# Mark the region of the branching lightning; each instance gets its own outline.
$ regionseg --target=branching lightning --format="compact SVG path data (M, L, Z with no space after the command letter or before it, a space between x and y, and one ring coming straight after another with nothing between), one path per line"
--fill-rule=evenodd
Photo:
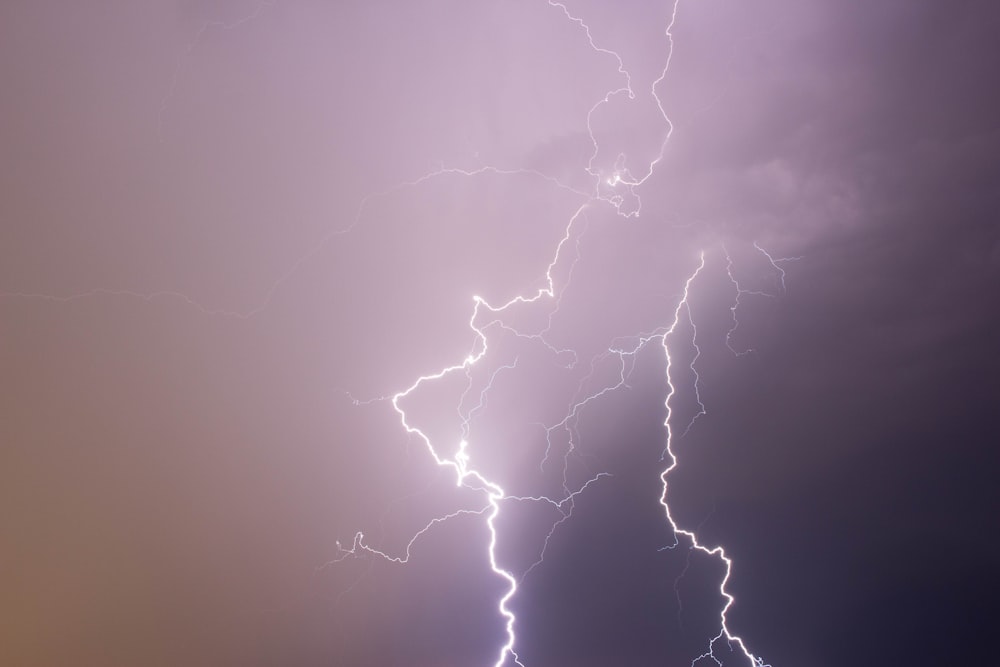
M653 341L659 341L665 355L667 383L664 460L668 464L661 474L662 492L659 501L677 541L685 540L692 550L723 562L726 572L718 588L725 601L719 616L720 632L710 640L705 652L692 660L692 667L707 659L723 666L713 651L720 640L736 646L751 664L764 667L764 661L750 652L742 639L729 629L727 614L735 598L726 590L733 564L721 546L710 547L699 543L695 531L681 528L674 518L668 500L668 479L679 463L673 450L674 432L671 401L676 391L671 374L672 363L668 341L685 317L692 327L691 345L696 349L689 367L695 378L694 391L698 410L682 432L683 436L706 411L699 392L699 378L695 365L700 353L689 303L689 289L706 264L703 252L696 269L688 276L669 325L658 331L633 337L634 347L611 346L606 353L618 358L618 380L576 400L561 421L545 427L546 447L540 468L549 461L553 446L551 436L555 430L564 429L568 432L568 446L564 453L562 476L564 497L558 500L542 496L507 496L501 488L471 466L469 426L472 412L482 406L499 368L481 393L478 407L461 413L463 437L453 458L444 457L425 432L410 424L401 402L421 385L460 371L470 372L472 366L484 358L488 349L487 327L495 324L505 327L499 316L514 304L531 304L543 298L555 300L558 309L559 293L553 279L553 269L559 264L564 247L573 235L574 226L586 208L602 202L611 205L623 218L638 216L642 204L636 191L653 173L657 163L661 160L673 128L656 90L667 74L673 47L672 28L677 16L677 1L673 5L665 34L669 43L668 55L662 71L649 90L667 128L656 157L647 164L638 178L631 172L626 155L619 153L609 174L594 166L601 149L591 122L595 111L619 94L636 99L631 76L618 52L596 45L590 26L572 13L564 3L548 0L548 4L582 29L592 50L614 58L624 85L603 95L588 111L586 123L593 150L585 170L594 178L595 188L588 201L572 216L545 272L546 286L531 295L518 295L497 307L476 296L469 326L475 333L478 349L459 363L420 377L390 399L404 429L421 440L437 464L454 470L456 484L484 492L489 506L475 513L486 513L490 537L488 547L490 565L495 575L504 580L508 587L496 606L505 623L506 637L493 667L502 667L509 662L524 666L516 651L516 617L507 604L517 594L519 579L498 564L496 554L498 536L495 523L503 502L510 500L543 502L553 505L563 514L550 528L537 560L523 573L520 582L543 561L553 533L572 515L574 498L606 474L601 472L574 491L569 489L567 465L575 446L575 421L587 405L627 385L637 352ZM359 532L347 554L355 555L360 549L395 562L406 562L411 545L435 525L458 515L454 514L432 520L412 538L403 557L388 555L366 546ZM731 260L726 252L728 274L736 286L736 301L732 309L734 318L743 291L733 277ZM783 288L785 274L776 261L755 243L756 249L765 255L779 274ZM625 199L617 190L623 188L636 199L634 208L624 208ZM482 309L496 316L484 325L477 324ZM528 336L541 341L553 351L558 351L545 340L546 331ZM593 360L590 374L581 381L581 387L593 374Z
M777 276L775 287L773 291L744 288L734 274L734 263L728 250L723 245L723 250L726 260L726 273L735 291L735 297L730 309L732 324L726 335L726 345L735 355L740 356L753 352L752 347L740 350L733 346L732 339L739 326L737 312L741 305L742 297L749 296L774 298L784 293L786 289L785 279L786 272L781 265L788 262L797 261L802 257L774 258L754 240L753 246L759 253L765 257Z
M665 334L661 339L667 366L668 395L666 399L667 415L665 426L667 435L666 444L666 457L670 460L667 468L662 472L663 492L660 499L660 503L675 535L681 535L690 542L691 548L713 557L718 557L725 565L725 575L719 586L719 592L726 601L720 615L720 633L710 641L707 651L692 661L692 666L705 659L710 659L722 667L722 663L714 654L714 647L720 641L724 640L737 646L747 659L758 666L763 667L764 663L762 659L750 653L742 639L731 632L727 623L727 614L735 598L726 589L732 570L732 561L721 546L708 547L699 543L695 532L680 527L674 519L667 500L668 478L678 465L678 460L672 449L673 433L670 401L676 390L671 380L670 371L672 362ZM666 334L672 333L680 321L682 308L690 313L688 302L690 285L704 267L704 254L702 260L697 270L689 278L685 284L683 297L674 312L674 318ZM704 407L699 401L703 413Z
M371 200L444 177L473 178L488 174L500 176L529 175L580 197L584 201L569 219L544 274L544 286L531 293L517 295L495 305L475 295L467 325L474 335L473 347L455 363L420 376L395 393L367 400L355 400L355 404L382 402L390 404L403 430L420 441L435 463L451 472L456 485L482 494L482 502L473 509L460 509L431 519L410 538L401 553L392 553L368 542L363 532L356 532L347 547L338 544L339 552L328 566L349 558L374 557L399 565L410 561L415 545L439 526L458 517L480 517L490 536L485 548L492 573L504 583L504 591L495 604L506 636L497 650L494 667L525 666L517 650L517 618L509 605L526 579L544 561L552 536L572 516L576 498L611 475L602 471L573 487L567 465L578 443L577 423L582 412L606 396L627 386L639 352L652 342L662 346L666 371L664 468L660 475L663 490L658 500L676 540L670 548L685 544L691 554L699 553L723 564L725 572L717 590L725 601L719 615L719 632L708 640L706 650L691 661L692 667L710 660L723 666L714 649L722 642L737 648L752 666L765 667L764 660L750 652L742 638L730 631L728 613L735 599L727 589L733 564L723 547L701 544L695 532L678 525L668 501L669 480L680 464L674 450L675 438L683 437L707 411L700 392L700 378L695 366L701 354L690 306L690 289L706 267L706 253L701 253L695 269L687 277L668 323L655 330L613 341L599 359L594 359L563 419L543 425L546 447L538 465L540 470L550 466L555 456L554 434L565 432L567 445L562 452L562 493L557 497L509 494L476 465L473 419L487 409L490 391L500 375L517 367L519 361L494 367L478 393L473 391L473 370L484 364L493 332L502 332L541 344L572 366L582 363L576 351L556 346L546 338L580 256L579 243L586 229L586 211L608 205L622 218L635 218L641 211L640 187L649 179L664 156L673 128L657 90L668 74L674 46L672 31L677 17L679 0L672 2L665 31L667 53L661 72L646 91L636 91L633 77L619 53L597 43L590 26L561 2L547 0L547 5L579 28L592 51L613 59L622 83L602 96L584 114L592 150L585 168L593 183L592 192L575 189L546 174L533 169L486 166L470 170L442 166L419 177L363 196L350 223L327 233L273 282L256 306L242 311L209 308L178 292L167 290L143 293L126 290L96 289L67 296L21 293L5 295L63 301L103 296L139 298L148 301L163 298L178 299L208 315L248 319L265 310L284 283L337 236L348 234L362 223ZM597 111L621 95L633 102L646 94L656 107L664 125L654 158L638 166L621 152L608 164L598 164L603 152L592 122ZM548 531L536 560L518 576L497 561L498 518L507 503L539 503L553 507L560 515ZM437 443L413 422L406 408L407 399L422 387L456 374L465 374L467 385L456 407L462 439L457 443ZM691 327L690 345L695 352L687 368L694 378L693 397L698 410L682 428L675 424L672 401L677 393L669 342L685 324ZM778 277L774 292L743 288L735 276L732 257L723 246L727 274L735 289L735 298L730 308L733 324L726 337L726 345L739 356L751 350L738 350L731 342L739 324L736 316L743 296L776 296L785 290L785 264L798 257L774 258L756 242L753 247L766 258ZM548 310L549 326L537 333L522 333L503 318L513 307L542 303ZM231 29L257 17L270 3L261 2L252 14L231 23L205 23L181 58L185 58L210 28ZM616 374L612 381L595 389L583 389L594 376L598 360L616 359ZM179 59L159 116L158 136L162 134L164 111L175 88L181 67ZM558 267L564 277L560 285L554 276Z

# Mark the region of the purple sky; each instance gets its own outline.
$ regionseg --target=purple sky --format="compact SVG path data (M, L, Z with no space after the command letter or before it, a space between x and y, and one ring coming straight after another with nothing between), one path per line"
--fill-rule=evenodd
M0 6L0 630L0 665L461 667L493 664L506 636L497 604L507 584L489 568L485 493L458 486L417 435L407 434L389 398L425 376L483 353L474 365L418 387L397 404L446 458L467 438L470 466L513 496L575 497L567 520L551 503L503 500L496 521L498 563L516 577L517 652L526 667L691 665L719 631L721 563L675 541L659 501L669 386L659 339L626 357L643 333L664 336L702 252L705 258L671 335L672 517L707 546L723 545L734 560L728 628L773 667L977 664L996 662L990 601L1000 593L1000 542L995 534L1000 433L1000 97L994 88L1000 14L991 2L768 0L758 3L679 0L670 43L671 2L416 2L186 0L72 3L14 0ZM492 314L483 306L471 326L475 295L496 306L545 288L547 266L556 294ZM423 526L462 509L412 542L405 566L350 547L361 530L369 547L399 558ZM749 662L718 641L715 656L727 667ZM607 184L616 172L642 185Z

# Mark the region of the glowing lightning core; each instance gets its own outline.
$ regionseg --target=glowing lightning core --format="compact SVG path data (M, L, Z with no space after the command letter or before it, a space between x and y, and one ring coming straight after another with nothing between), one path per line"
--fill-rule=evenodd
M669 389L666 400L667 414L665 425L667 435L665 455L670 461L666 469L662 472L663 492L660 499L660 503L675 535L682 535L689 540L692 548L710 556L717 556L725 565L725 574L719 586L719 591L726 601L720 615L720 633L710 641L707 651L693 661L692 666L704 659L711 659L721 667L722 663L713 653L716 642L725 639L731 644L736 644L744 655L753 663L761 667L765 667L763 660L749 652L741 638L732 634L727 625L727 613L735 599L725 588L731 574L732 562L721 546L709 547L700 544L694 531L683 529L674 520L667 500L668 478L671 472L677 468L678 460L672 449L673 435L670 400L676 392L670 374L672 363L669 348L666 341L667 335L673 333L680 321L682 308L690 314L688 303L690 285L704 266L704 253L699 266L685 283L683 296L675 309L673 322L661 340L667 365L666 372ZM699 399L699 403L703 414L704 408Z
M673 3L669 23L665 32L670 48L661 74L651 85L649 92L667 128L658 153L637 178L629 171L625 154L618 155L611 172L602 174L594 165L600 151L591 122L595 111L616 96L624 94L632 101L636 98L631 76L619 54L596 44L589 25L571 13L564 3L548 0L549 5L560 10L568 19L581 27L593 51L613 57L624 80L623 86L606 94L587 112L587 129L594 148L586 169L597 184L593 193L571 218L546 271L546 286L530 296L516 296L498 307L476 296L468 327L475 333L474 351L458 363L419 377L405 389L391 396L391 403L404 429L421 440L436 463L453 471L457 485L485 493L486 506L478 510L466 510L433 519L410 540L403 557L391 556L365 544L362 533L356 533L351 549L343 550L342 558L363 551L397 562L404 562L409 558L410 546L434 526L461 514L485 515L490 537L487 548L491 570L506 583L506 590L497 603L497 611L504 620L506 639L499 650L494 667L503 667L510 659L517 665L523 665L516 651L515 615L507 605L518 591L518 578L498 564L496 550L498 537L496 523L503 502L527 500L550 503L562 511L565 504L569 508L549 531L538 560L525 571L525 577L541 562L553 532L571 515L574 497L607 473L600 473L572 492L568 487L565 463L574 446L571 432L569 450L564 456L563 479L564 497L557 500L544 497L513 497L471 465L469 449L469 423L472 411L463 413L462 438L453 457L444 456L426 433L410 423L401 402L422 385L461 371L469 375L473 366L486 355L488 348L487 329L495 325L520 336L539 340L554 352L566 352L554 348L544 338L545 333L525 335L502 324L499 314L516 304L529 304L544 298L558 300L552 272L560 262L563 248L573 235L574 226L586 207L601 203L610 204L623 218L638 216L641 204L635 190L648 179L661 159L673 128L664 110L656 89L666 76L673 48L672 28L676 19L677 2ZM742 639L729 631L727 614L735 598L726 590L733 563L721 546L709 547L700 543L694 531L681 528L674 519L668 501L668 479L679 463L672 448L674 437L671 401L676 392L671 373L672 361L667 341L686 315L694 332L691 342L696 352L689 366L695 377L695 398L700 411L688 423L685 433L705 411L698 389L698 376L694 366L700 352L689 306L689 289L706 264L702 252L697 268L688 276L670 324L653 333L636 336L633 348L611 347L606 353L618 357L620 369L618 382L603 387L575 402L561 422L546 428L547 449L541 466L548 460L551 447L550 435L557 428L568 428L587 404L626 385L627 376L637 352L651 341L658 340L665 354L667 383L664 460L668 462L661 474L662 490L659 501L677 541L686 540L692 549L720 561L725 565L725 575L718 586L725 603L720 613L720 630L710 641L706 651L692 661L692 666L706 658L723 665L713 652L716 644L723 640L738 647L749 662L758 667L764 667L763 660L749 652ZM732 309L734 320L742 290L732 276L732 261L726 252L728 274L737 288L736 301ZM634 208L626 208L619 188L624 188L635 198ZM755 244L756 248L766 255L784 283L784 272L766 252ZM484 324L480 323L480 315L486 311L495 317ZM492 385L492 379L480 395L480 407Z
M551 352L569 357L573 366L580 361L574 351L555 348L545 337L549 329L527 335L504 323L502 315L514 306L546 301L553 303L549 316L550 327L579 255L567 258L565 248L573 242L579 243L585 211L590 207L609 205L622 218L638 217L642 205L637 190L651 177L663 156L673 129L657 90L667 75L674 47L672 31L677 17L678 0L671 3L665 34L668 48L662 70L646 91L636 91L633 78L620 54L597 43L588 24L562 2L547 0L547 5L563 14L567 20L581 28L592 51L612 58L623 81L619 87L608 91L587 110L585 119L592 150L585 169L594 182L592 192L578 191L537 170L486 166L471 171L445 167L361 199L355 218L345 227L328 233L274 282L259 305L246 312L207 309L178 292L166 291L142 294L125 290L97 290L68 297L27 294L16 295L64 301L99 295L139 297L148 300L165 297L182 300L208 314L248 318L260 313L270 302L278 287L336 235L348 233L358 225L369 200L446 174L472 177L487 173L506 175L531 173L586 199L570 218L545 272L545 285L533 294L518 295L497 306L476 295L467 325L475 335L472 350L458 362L418 377L401 391L376 399L390 403L405 432L420 439L436 464L453 472L455 485L483 493L482 503L474 509L462 509L433 518L412 536L401 555L389 553L369 544L362 532L356 532L348 548L337 543L339 552L333 562L368 553L394 563L408 563L413 545L439 525L461 516L483 516L490 535L486 549L491 570L506 588L497 602L497 612L503 620L505 639L497 651L494 667L514 664L525 667L516 650L516 617L509 605L524 578L544 559L549 539L572 513L576 497L609 475L601 472L571 490L566 465L575 444L572 431L581 411L591 403L625 386L638 352L649 343L658 342L663 348L667 384L664 453L659 502L678 544L685 540L691 550L722 562L725 572L718 589L725 602L720 612L718 633L709 640L706 651L692 660L692 666L707 660L723 665L713 651L720 641L736 647L754 667L766 667L728 627L728 613L735 599L727 590L733 563L722 547L700 544L695 531L683 528L675 521L668 499L669 478L679 465L674 449L673 399L677 392L668 340L686 317L693 330L691 341L695 353L688 367L695 377L694 395L698 411L680 434L686 433L705 411L699 392L695 364L700 354L689 302L691 287L706 265L705 253L685 281L670 322L655 331L634 336L632 346L611 345L604 354L619 361L615 380L575 400L561 421L544 426L548 446L539 467L547 465L552 447L551 435L560 428L569 431L569 448L563 456L562 497L509 495L474 465L470 423L477 410L482 410L498 373L514 368L518 362L495 369L473 408L464 408L473 369L488 353L490 332L495 329L544 344ZM610 164L597 164L602 151L592 123L597 111L621 95L631 102L639 99L654 104L665 127L655 157L638 167L620 152ZM563 517L551 525L538 558L519 578L499 564L497 557L497 520L505 503L539 502L556 508ZM451 456L411 421L403 404L420 387L457 373L465 373L470 380L459 406L462 438ZM730 341L738 325L735 315L742 295L763 293L742 288L734 276L732 260L724 248L726 271L737 292L731 309L734 324L725 341L735 353ZM270 3L260 2L252 14L232 23L210 22L201 27L183 59L211 28L230 29L257 17ZM785 273L782 264L799 258L774 258L754 242L778 275L778 293L785 288ZM178 59L170 86L161 106L157 134L162 138L165 110L182 66ZM558 290L553 275L558 266L565 269L566 278Z

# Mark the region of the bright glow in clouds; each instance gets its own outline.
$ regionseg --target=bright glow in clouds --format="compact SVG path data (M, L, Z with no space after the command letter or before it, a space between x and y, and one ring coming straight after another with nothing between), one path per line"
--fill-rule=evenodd
M0 665L459 667L761 667L996 664L992 604L1000 593L992 511L997 506L1000 253L996 183L1000 182L1000 99L987 84L1000 54L998 2L783 0L464 0L349 2L302 0L96 0L84 3L6 0L0 21L0 65L5 91L0 133L0 502L5 518L0 536ZM927 527L945 525L963 539L928 550Z
M545 547L556 530L571 515L574 499L606 475L600 472L575 489L568 488L567 473L572 446L563 455L563 496L511 496L477 468L468 438L454 443L435 443L430 436L408 421L405 400L422 386L464 372L470 380L458 408L462 432L471 439L470 426L474 412L483 409L494 380L499 373L514 366L498 366L474 406L466 406L465 394L472 390L472 369L489 354L490 328L506 328L519 338L540 342L555 353L561 352L545 339L546 330L532 335L503 325L504 312L516 305L534 305L543 299L559 301L560 291L553 278L553 271L564 261L563 250L574 236L574 227L588 208L611 205L622 219L640 215L641 202L639 189L652 175L665 150L673 128L657 90L667 75L673 49L672 28L677 16L677 1L673 4L670 20L663 33L667 46L663 69L648 91L633 91L631 75L619 54L596 43L589 25L573 14L565 4L549 0L549 5L563 13L568 20L580 26L592 50L614 59L622 79L620 88L608 91L587 113L587 126L593 150L585 169L595 182L594 192L570 220L545 274L546 286L532 295L517 295L505 303L494 305L475 295L469 326L475 336L474 352L457 363L420 376L408 387L385 400L390 400L404 430L420 439L437 465L452 470L457 485L482 493L484 505L481 509L456 511L433 519L413 536L402 555L389 554L368 544L360 531L332 564L364 553L402 564L409 561L413 544L439 525L462 515L484 516L490 537L485 545L491 569L505 584L505 591L497 601L497 611L505 627L506 640L499 648L494 667L524 664L517 654L517 619L509 604L518 592L519 578L497 562L497 543L505 537L498 532L496 522L506 503L527 501L546 503L560 510L569 507L547 533ZM682 431L686 433L706 410L699 396L696 363L699 354L695 324L691 319L689 290L707 262L702 252L697 268L687 277L669 323L653 332L635 335L635 346L609 348L606 354L618 357L620 371L617 382L605 385L570 406L563 421L546 429L547 436L577 417L586 405L626 386L634 356L651 341L661 344L666 362L667 383L664 460L667 464L661 475L662 491L659 501L677 541L670 548L685 546L723 563L725 571L717 589L725 601L719 615L719 633L709 639L705 652L692 659L692 666L708 661L724 665L714 651L721 641L738 648L748 663L762 667L764 660L750 652L743 639L729 630L727 614L735 598L726 590L733 565L722 546L702 545L695 532L676 523L668 500L669 476L681 463L672 446L677 425L673 423L671 401L677 390L673 383L669 339L686 319L694 331L691 343L696 351L689 368L696 378L693 389L699 410ZM654 158L638 167L639 177L631 173L637 163L623 152L617 154L609 172L595 165L606 152L596 137L590 118L617 96L626 96L630 102L652 98L663 122L658 136L649 137L650 144L657 147ZM738 324L736 313L740 294L763 292L742 290L733 275L730 255L725 252L728 275L736 287L736 299L731 308L734 324L727 337L727 344ZM796 258L773 259L764 249L754 243L778 274L782 290L786 274L779 264ZM544 558L545 548L540 557L523 575L530 573ZM444 172L444 168L417 180L415 184ZM453 411L455 406L441 405L442 413ZM541 465L549 459L551 441ZM628 198L618 191L624 187Z
M247 320L262 315L277 299L277 292L325 249L364 231L372 209L404 192L413 193L444 183L469 183L488 177L507 181L513 187L539 183L576 202L568 220L554 221L563 231L549 254L541 283L500 299L472 295L467 321L471 347L455 349L450 364L427 368L393 392L371 398L349 386L343 388L357 411L366 406L390 406L400 428L422 446L426 456L451 474L455 487L475 497L471 507L461 505L434 516L409 536L399 552L383 546L364 529L337 543L338 553L316 572L348 567L348 561L369 559L402 566L413 562L415 546L449 523L471 519L485 525L485 540L463 550L481 549L501 590L495 601L496 619L504 638L495 649L494 667L528 666L532 662L519 643L518 595L531 584L527 577L546 578L543 565L555 538L573 517L578 501L610 481L614 474L601 469L582 475L572 467L580 448L583 416L615 395L627 391L641 353L653 344L662 348L666 374L660 498L649 496L650 505L658 502L675 541L660 550L686 549L723 568L717 591L722 601L714 631L703 639L701 652L691 656L691 665L724 664L723 647L743 663L761 667L766 665L730 627L729 612L735 600L728 587L734 564L721 545L702 543L695 531L676 520L669 484L684 462L674 445L709 411L700 393L698 329L692 311L693 289L713 261L728 278L735 294L728 308L733 321L724 341L736 357L748 352L734 344L742 296L778 296L785 289L785 263L799 258L774 258L756 242L752 245L773 271L775 290L744 288L737 279L733 259L724 245L713 241L688 261L694 267L679 281L665 287L655 328L616 336L595 354L552 334L581 257L582 240L595 219L603 215L624 232L652 215L642 209L642 199L665 155L674 129L661 96L675 51L672 31L678 19L678 1L667 7L665 24L659 29L655 72L636 75L625 54L604 44L599 35L608 33L576 13L572 4L549 0L545 9L572 28L591 56L611 63L615 83L581 108L574 122L584 125L591 150L568 176L531 165L486 164L464 169L441 163L439 168L363 196L348 223L326 233L311 249L282 270L253 307L242 310L207 306L177 290L143 291L99 288L66 297L21 292L15 296L65 301L97 297L135 297L143 300L176 299L206 315ZM515 424L529 420L511 407L491 405L498 385L506 376L529 371L544 384L549 367L535 367L540 349L558 370L577 371L575 392L558 419L535 424L544 436L544 450L525 466L516 491L493 470L502 454L478 421L487 414ZM170 144L171 107L188 58L212 31L231 33L259 23L275 5L261 3L241 19L204 22L176 63L156 121L159 142ZM504 554L521 548L505 519L513 508L525 506L545 507L553 512L536 553L527 548L523 567L506 564ZM410 344L405 330L397 330L387 359L423 359L423 350ZM364 167L343 176L344 183L369 185ZM464 386L456 399L445 390L437 397L435 389L455 380ZM521 491L554 473L556 493L543 482L536 494ZM387 306L359 287L357 301L370 300L373 311ZM686 420L675 405L682 398L697 406ZM618 285L619 299L630 299L640 285ZM690 362L677 368L675 347L690 355ZM678 370L694 380L679 383ZM439 437L438 430L456 435L451 439ZM431 303L436 294L419 295ZM390 300L405 299L392 291Z

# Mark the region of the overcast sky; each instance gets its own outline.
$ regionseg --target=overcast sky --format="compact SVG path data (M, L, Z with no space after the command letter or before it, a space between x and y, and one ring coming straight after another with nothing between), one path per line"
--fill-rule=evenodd
M661 504L668 412L677 465L668 478L672 518L733 558L728 628L773 667L989 664L996 662L994 598L1000 593L997 476L1000 470L1000 95L996 90L1000 12L989 0L804 0L546 3L542 0L399 2L192 0L81 3L11 0L0 5L0 664L38 665L463 667L494 664L507 637L497 605L509 584L490 569L489 499L477 482L464 489L395 411L391 397L472 355L477 362L418 386L396 403L442 458L455 458L464 438L469 467L511 496L573 498L572 505L504 499L495 522L497 563L515 577L516 652L526 667L689 666L720 631L722 563L676 540ZM717 641L716 658L728 667L749 661Z

